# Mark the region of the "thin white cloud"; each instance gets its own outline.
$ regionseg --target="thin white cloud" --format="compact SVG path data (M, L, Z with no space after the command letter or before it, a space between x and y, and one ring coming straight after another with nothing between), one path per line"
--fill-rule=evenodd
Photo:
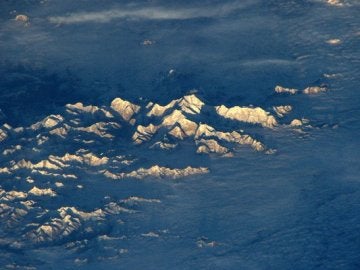
M82 12L74 13L64 16L57 16L49 17L49 22L56 24L71 24L92 22L99 23L106 23L113 20L126 18L129 19L137 19L160 20L171 20L178 19L182 20L205 17L205 18L222 16L248 5L247 1L240 3L236 3L219 6L211 8L194 8L172 9L157 7L134 9L118 9L120 8L95 12Z
M246 66L255 66L278 65L292 65L297 64L293 61L282 59L256 59L254 60L248 60L241 63L241 65Z

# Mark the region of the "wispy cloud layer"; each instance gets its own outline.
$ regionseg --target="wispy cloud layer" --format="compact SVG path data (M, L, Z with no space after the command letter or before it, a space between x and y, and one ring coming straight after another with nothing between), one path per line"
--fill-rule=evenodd
M96 12L82 12L74 13L64 16L57 16L49 17L49 22L57 24L71 24L92 22L99 23L106 23L113 20L126 18L131 19L165 20L181 19L180 20L205 17L204 18L223 16L231 12L244 7L248 5L246 1L242 3L235 3L209 8L194 8L172 9L157 7L133 9L122 9L118 8Z

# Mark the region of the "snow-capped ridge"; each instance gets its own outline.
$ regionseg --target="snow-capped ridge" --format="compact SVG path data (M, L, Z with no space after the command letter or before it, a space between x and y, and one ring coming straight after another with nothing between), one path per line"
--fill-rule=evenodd
M227 156L229 157L233 156L232 153L230 153L228 148L225 147L220 145L217 140L211 139L201 139L195 142L197 143L195 144L199 145L196 152L199 153L204 153L208 154L211 153L215 153L223 156Z
M9 132L12 129L10 125L6 124L4 124L0 129L0 142L3 141L8 138Z
M145 203L161 203L161 200L157 199L148 199L140 197L134 196L132 196L128 198L121 201L123 203L128 204Z
M150 124L147 126L138 125L135 133L133 134L132 139L135 144L140 144L146 141L147 141L151 140L152 136L156 133L159 128L159 126L156 126L152 124Z
M242 107L236 106L229 108L223 105L215 106L217 114L227 119L235 120L237 121L255 124L259 124L264 127L273 128L278 124L274 116L271 115L263 109L259 107L254 108L248 107Z
M326 87L322 86L311 86L307 87L303 90L301 92L303 94L309 95L316 94L323 92L326 92L328 89ZM299 90L291 88L288 88L280 86L276 86L275 88L275 92L278 93L287 93L293 95L297 93L299 93Z
M0 126L0 140L3 146L0 165L0 179L14 179L14 185L21 185L7 192L0 188L0 231L9 230L14 236L14 247L23 248L40 245L54 245L73 242L80 242L91 237L106 234L112 222L124 222L113 215L135 213L133 209L125 208L133 206L140 208L142 203L161 203L156 199L146 199L135 196L107 204L99 208L84 211L69 201L67 206L57 205L63 197L67 199L67 190L75 190L81 199L94 189L92 181L98 181L123 180L132 181L136 179L151 180L161 180L159 184L166 180L206 174L210 172L209 160L201 155L209 155L224 158L237 157L244 146L262 154L270 154L276 151L258 140L279 131L289 131L295 134L308 127L306 119L291 119L285 124L278 124L277 120L292 111L292 105L273 106L273 115L259 107L228 107L221 105L215 107L207 105L194 95L187 95L162 106L151 102L143 108L120 98L114 99L110 106L100 107L78 103L66 105L62 114L51 115L29 127L13 129L10 125ZM55 204L51 209L43 208L49 205L45 201ZM249 126L250 133L239 130ZM266 136L262 136L262 128L267 128ZM257 124L254 127L242 123ZM142 236L156 236L151 233ZM318 91L308 90L309 94ZM109 201L110 195L103 198Z
M80 113L85 113L94 114L99 112L103 113L104 116L109 118L113 118L113 115L108 111L102 108L97 107L99 106L90 105L84 106L85 105L81 102L78 102L74 104L67 104L66 107L66 111L71 114L77 115Z
M298 91L298 89L292 88L288 88L278 85L275 88L275 92L278 93L285 93L293 95L297 93Z
M283 117L291 112L293 108L292 107L291 105L284 105L280 106L274 106L273 109L277 115L277 116L281 118L282 117Z
M117 179L133 178L138 179L143 179L148 177L163 178L170 178L175 179L192 175L205 174L209 172L209 169L204 167L199 167L197 168L189 166L183 169L177 168L173 169L156 165L155 165L149 168L140 168L136 170L126 173L112 173L107 170L103 172L106 177L116 180Z
M56 194L51 188L48 188L42 189L35 186L28 192L28 193L35 196L49 196L53 197L57 195Z
M51 115L36 123L32 125L31 126L30 128L34 130L38 130L40 128L44 128L49 129L54 127L63 122L64 120L63 116L59 115Z
M327 88L326 87L318 86L310 86L312 87L308 87L303 90L303 93L309 95L317 94L322 92L326 92L327 90Z
M200 113L203 106L205 105L196 95L192 94L193 95L188 95L183 97L179 99L173 100L171 102L164 106L157 104L150 104L148 105L151 109L147 114L148 117L155 116L159 117L164 115L168 110L173 108L174 109L179 110L185 113L192 114L198 114Z
M165 112L171 108L173 108L177 102L177 100L173 100L168 104L164 106L157 104L149 103L147 107L152 109L147 113L148 118L149 117L156 116L158 117L163 116Z
M185 138L186 137L194 135L198 126L194 121L188 120L182 112L182 111L178 110L174 110L172 113L163 118L161 125L165 127L172 128L169 132L169 134L176 138L181 139Z
M191 114L198 114L200 113L203 106L205 105L196 95L192 94L193 95L187 95L180 99L178 103L181 108L183 112Z
M130 102L122 99L118 97L119 98L115 98L111 103L111 108L119 114L123 119L123 120L127 121L127 122L131 120L134 115L138 113L141 107Z

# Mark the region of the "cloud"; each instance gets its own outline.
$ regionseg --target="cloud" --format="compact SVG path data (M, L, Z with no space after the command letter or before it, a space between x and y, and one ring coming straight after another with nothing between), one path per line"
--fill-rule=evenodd
M253 60L247 60L241 63L241 65L246 66L264 66L271 65L269 66L278 65L292 65L297 64L293 61L292 61L284 59L257 59Z
M231 12L248 6L247 1L240 3L227 4L210 8L182 8L173 9L158 7L153 7L134 9L122 9L118 8L96 12L82 12L74 13L64 16L55 16L49 17L49 22L56 24L67 24L88 23L92 22L99 23L106 23L118 19L127 19L162 20L183 20L197 18L207 18L223 16Z

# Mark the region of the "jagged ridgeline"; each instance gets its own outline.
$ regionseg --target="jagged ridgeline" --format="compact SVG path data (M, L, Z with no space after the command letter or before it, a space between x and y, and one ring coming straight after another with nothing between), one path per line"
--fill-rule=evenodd
M135 178L143 178L149 176L177 178L188 175L208 172L207 168L200 167L194 168L189 163L187 168L168 168L156 163L146 168L139 167L154 160L154 156L146 158L147 151L138 149L146 149L161 152L173 152L180 148L188 147L198 154L213 154L223 157L232 157L243 146L251 148L255 151L263 152L269 154L275 151L250 134L245 133L244 128L254 126L275 132L280 128L304 127L309 121L305 119L291 119L288 124L280 124L277 120L292 112L292 105L274 106L272 114L259 107L247 107L235 106L229 108L223 105L215 106L209 106L193 94L172 101L164 106L150 102L141 106L119 98L115 98L108 107L101 107L79 103L66 105L63 114L51 115L28 127L21 127L13 128L7 124L3 125L0 130L0 139L2 146L2 159L0 173L4 175L13 174L20 170L28 170L30 175L38 174L66 178L77 178L76 174L72 173L73 164L84 167L112 179ZM277 86L275 92L296 94L295 89L291 90ZM317 92L315 88L306 88L302 93L309 94L324 92L323 88Z
M206 157L210 155L221 158L236 157L238 152L247 149L270 155L276 151L258 139L256 135L249 134L243 130L254 127L274 134L280 130L287 132L311 127L305 119L289 119L284 122L283 117L292 112L292 105L273 106L271 113L259 107L245 107L241 106L227 107L223 105L208 106L193 93L163 105L140 101L136 104L116 97L110 105L101 107L79 103L66 105L61 114L51 115L27 127L14 128L6 124L0 128L1 157L0 166L0 216L2 220L1 229L5 245L15 248L46 243L62 243L70 237L77 239L105 233L113 217L125 213L132 213L132 210L126 207L129 202L158 202L150 199L134 198L123 201L110 201L91 211L83 211L73 206L66 206L47 208L47 200L38 199L44 197L55 199L68 186L81 190L88 179L96 176L96 181L126 180L153 178L175 179L188 176L209 173L210 169ZM282 95L298 94L297 90L276 87L275 92ZM314 89L302 91L302 94L318 94L326 89ZM6 236L11 231L11 239Z

